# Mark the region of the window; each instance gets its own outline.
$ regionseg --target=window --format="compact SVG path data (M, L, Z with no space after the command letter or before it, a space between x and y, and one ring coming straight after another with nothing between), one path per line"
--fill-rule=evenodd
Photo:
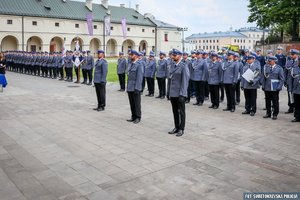
M217 40L217 44L219 41L220 40Z
M237 43L239 43L239 39L238 38Z
M112 25L110 29L112 30L110 31L114 30L114 28Z
M168 34L164 34L164 41L167 42L168 40Z
M212 43L212 40L210 40L210 43Z
M97 29L97 25L94 25L94 29Z
M201 40L199 40L199 43L201 43Z
M127 31L130 31L130 28L128 26Z
M208 40L206 40L206 43L208 43Z
M152 30L152 33L155 33L155 30Z
M213 40L213 43L215 43L215 40Z
M249 40L249 43L251 43L251 40Z
M59 23L57 21L55 24L56 27L59 27Z
M7 20L7 24L13 24L13 21L11 20Z
M79 24L75 24L75 28L79 28Z
M142 29L142 32L145 32L145 29Z
M205 43L205 40L203 40L203 43Z
M234 39L234 43L236 43L236 39Z
M215 50L215 46L213 46L213 50Z
M37 21L32 21L32 25L35 26L37 26Z
M243 42L245 43L245 39Z

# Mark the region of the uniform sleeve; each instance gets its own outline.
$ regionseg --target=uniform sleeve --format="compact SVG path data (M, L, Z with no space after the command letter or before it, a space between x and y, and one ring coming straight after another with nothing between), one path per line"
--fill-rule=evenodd
M284 82L284 76L283 69L284 68L280 67L279 75L278 79L279 77L279 82L278 89L281 90L283 86Z
M240 66L236 63L234 67L234 76L233 83L236 84L238 80L239 67Z
M155 60L152 64L152 70L153 68L151 76L153 79L155 77L156 67L157 65Z
M103 62L102 77L102 82L106 82L107 75L108 71L108 65L107 61L105 61Z
M182 96L187 97L187 91L189 83L189 70L187 66L183 66L182 71L182 78L181 76L182 81L181 83L179 96Z
M254 79L254 81L253 79L254 84L259 83L261 75L261 68L259 64L256 69L256 73L260 73L258 74L257 75Z
M136 62L138 65L136 73L137 73L136 75L135 90L141 91L142 87L143 76L144 72L143 65L140 63Z

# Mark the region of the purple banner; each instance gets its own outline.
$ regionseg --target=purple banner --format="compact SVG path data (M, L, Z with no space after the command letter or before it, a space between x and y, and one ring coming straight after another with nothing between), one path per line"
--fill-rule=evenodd
M126 18L123 17L122 20L122 24L123 38L126 38L127 36L127 29Z
M111 23L110 16L105 16L104 20L105 24L105 32L107 36L110 36L111 32Z
M91 13L87 13L86 15L87 23L88 31L90 36L93 36L93 14Z

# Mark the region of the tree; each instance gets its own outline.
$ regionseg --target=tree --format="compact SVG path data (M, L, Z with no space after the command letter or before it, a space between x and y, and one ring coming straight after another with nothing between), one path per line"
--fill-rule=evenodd
M250 12L250 16L248 18L248 22L256 22L259 27L264 29L270 27L274 27L281 28L281 32L285 31L291 35L293 40L299 39L299 33L300 11L300 0L249 0L249 4L248 7ZM291 28L285 28L289 26Z

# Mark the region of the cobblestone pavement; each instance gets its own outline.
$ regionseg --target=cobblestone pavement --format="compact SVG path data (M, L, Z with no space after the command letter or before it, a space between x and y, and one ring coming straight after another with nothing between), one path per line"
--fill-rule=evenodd
M196 107L191 104L187 105L187 126L185 135L180 138L166 134L173 128L173 121L170 102L147 97L142 97L142 122L137 125L125 121L131 116L126 93L118 92L118 84L107 84L107 106L105 112L96 112L92 110L96 104L96 97L93 87L8 72L7 77L9 84L4 93L0 93L0 200L7 200L121 200L145 199L154 200L200 200L234 200L242 199L242 194L247 191L284 192L300 192L300 124L290 122L292 115L283 114L287 109L287 98L285 92L281 92L280 107L281 111L277 121L261 118L266 112L262 110L265 96L259 90L258 99L258 111L255 117L242 115L244 98L235 113L223 112L224 102L219 110L208 109L209 102L205 102L204 106Z

